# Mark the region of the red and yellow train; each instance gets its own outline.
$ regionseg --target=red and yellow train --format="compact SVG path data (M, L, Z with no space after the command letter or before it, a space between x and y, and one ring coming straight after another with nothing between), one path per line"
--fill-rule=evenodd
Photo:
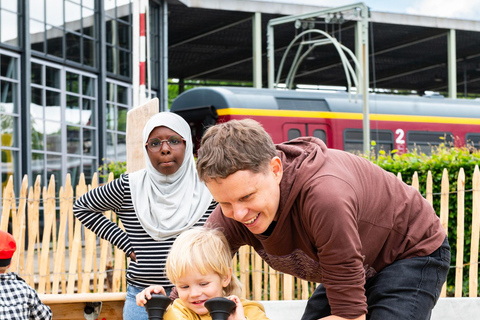
M360 96L343 92L335 92L329 93L231 87L200 87L183 92L172 102L171 111L179 114L190 123L197 147L205 128L210 125L234 119L252 118L260 122L271 136L274 142L278 143L301 136L315 136L325 141L328 147L354 152L363 152L363 102ZM443 143L459 147L468 145L478 149L480 145L480 100L449 99L438 96L427 97L371 94L369 100L371 138L375 143L376 150L393 151L400 153L416 148L422 152L429 153L432 146Z

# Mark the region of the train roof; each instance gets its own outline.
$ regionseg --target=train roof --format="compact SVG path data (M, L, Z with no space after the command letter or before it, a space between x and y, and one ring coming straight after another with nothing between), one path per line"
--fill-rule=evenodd
M350 94L343 92L313 92L290 90L262 89L238 87L199 87L183 92L172 102L171 112L180 112L203 107L213 107L217 109L233 108L275 110L293 110L312 111L335 112L362 113L363 107L362 95ZM370 114L393 114L473 118L480 118L480 101L467 99L448 99L441 96L409 96L378 94L370 94L369 98Z

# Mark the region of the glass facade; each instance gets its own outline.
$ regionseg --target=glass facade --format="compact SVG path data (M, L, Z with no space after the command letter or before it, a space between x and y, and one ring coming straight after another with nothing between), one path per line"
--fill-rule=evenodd
M19 46L19 17L18 4L17 0L0 0L0 42L5 45L17 47Z
M126 126L128 107L131 103L131 87L112 80L107 81L107 96L106 119L106 134L107 142L105 162L118 161L126 161Z
M19 133L20 113L19 103L20 99L19 82L19 76L20 72L19 65L19 56L8 53L0 50L0 118L0 125L1 143L0 145L1 159L0 173L2 181L2 187L0 191L0 196L10 177L13 176L15 182L19 181L20 177L19 171L20 157L20 137Z
M95 47L98 41L95 14L95 4L93 0L88 1L74 0L29 0L30 22L30 44L32 51L42 55L56 57L71 62L91 67L96 67Z
M31 185L39 175L44 187L53 176L58 191L70 173L73 185L77 185L81 173L85 174L86 183L90 183L102 162L126 161L126 124L127 112L132 106L132 0L0 0L0 86L1 156L0 174L4 186L12 175L18 187L24 175L28 175ZM159 77L160 59L160 21L161 1L150 1L150 12L151 54L150 58L152 77ZM153 97L158 91L159 79L150 81Z
M131 77L131 62L132 58L131 54L132 48L132 9L131 0L104 0L104 8L106 24L106 40L107 62L107 72L122 77Z

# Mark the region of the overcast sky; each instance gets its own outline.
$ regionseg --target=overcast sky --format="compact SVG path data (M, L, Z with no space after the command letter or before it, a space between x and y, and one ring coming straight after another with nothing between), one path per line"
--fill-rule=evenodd
M472 20L480 20L480 0L365 0L364 2L371 10L375 11L412 14L451 18L467 19ZM338 6L342 6L357 3L363 1L341 0L273 0L276 2L281 2L318 5L331 7ZM259 1L272 1L270 0L256 0Z

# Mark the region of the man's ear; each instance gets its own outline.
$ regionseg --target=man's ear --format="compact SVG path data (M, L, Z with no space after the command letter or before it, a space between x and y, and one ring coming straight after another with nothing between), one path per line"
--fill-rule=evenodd
M270 162L270 169L274 176L274 179L278 182L276 183L280 183L281 180L283 175L283 166L281 160L277 155L276 157L272 158Z

